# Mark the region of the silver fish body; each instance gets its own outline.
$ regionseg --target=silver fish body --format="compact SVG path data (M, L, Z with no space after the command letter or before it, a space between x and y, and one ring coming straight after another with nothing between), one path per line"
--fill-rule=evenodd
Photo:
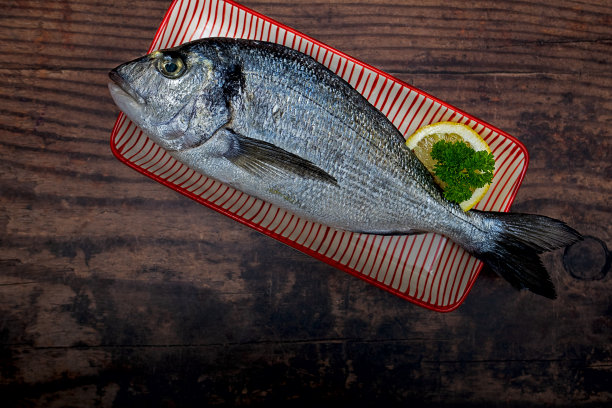
M540 216L462 211L459 206L445 200L430 174L405 144L402 136L389 120L346 82L308 56L275 44L248 40L206 39L185 44L169 50L159 51L122 65L111 71L109 88L117 105L156 142L178 160L207 176L290 211L301 217L345 230L382 234L406 234L429 231L443 234L486 262L518 288L528 288L545 296L554 297L556 292L536 253L566 245L579 238L577 233L559 221ZM512 262L512 268L503 265Z

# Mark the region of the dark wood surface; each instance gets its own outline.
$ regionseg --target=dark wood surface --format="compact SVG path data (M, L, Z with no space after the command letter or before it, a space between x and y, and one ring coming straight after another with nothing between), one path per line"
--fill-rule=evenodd
M518 137L530 151L530 166L512 210L561 218L589 237L582 244L543 256L560 294L556 302L517 291L485 268L464 304L452 313L440 314L415 306L261 235L182 196L124 166L110 154L109 135L118 112L106 90L107 70L146 51L170 1L118 0L10 1L4 1L0 21L0 158L0 405L25 407L264 406L420 406L443 407L603 406L612 399L612 279L607 248L611 243L612 7L609 0L513 1L317 1L245 0L243 4L361 59Z

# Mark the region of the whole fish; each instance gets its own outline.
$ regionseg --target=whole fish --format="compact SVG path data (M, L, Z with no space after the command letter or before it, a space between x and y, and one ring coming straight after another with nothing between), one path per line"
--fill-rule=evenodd
M457 205L447 201L431 175L406 145L403 137L387 118L346 82L310 57L291 49L276 44L250 40L211 38L186 43L177 47L155 52L119 66L110 72L109 91L118 107L153 140L179 161L207 176L287 210L303 218L344 230L377 234L409 234L427 232L443 234L483 261L517 288L525 288L549 298L556 297L554 286L539 258L538 253L569 245L581 236L561 221L537 215L472 211L465 212Z

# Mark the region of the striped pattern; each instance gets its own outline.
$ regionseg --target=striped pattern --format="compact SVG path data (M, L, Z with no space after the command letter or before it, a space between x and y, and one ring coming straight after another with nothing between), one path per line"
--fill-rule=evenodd
M112 132L111 146L119 159L144 174L212 208L268 235L414 303L439 311L451 311L461 303L474 283L482 264L445 237L430 233L417 236L381 236L360 234L332 229L326 226L302 220L290 213L203 176L175 160L149 139L124 115L120 115ZM246 38L276 42L308 54L342 77L390 119L406 137L423 125L446 120L464 123L475 129L489 144L496 159L496 175L487 195L475 208L483 210L507 211L521 183L528 161L527 151L516 139L386 74L291 29L230 1L213 0L207 1L175 0L169 9L148 51L165 48L203 37L225 37Z

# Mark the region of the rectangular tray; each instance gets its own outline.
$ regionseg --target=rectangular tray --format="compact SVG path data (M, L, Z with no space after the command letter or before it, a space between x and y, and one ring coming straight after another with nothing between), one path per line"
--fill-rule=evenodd
M290 213L201 175L175 160L147 137L121 112L113 129L110 140L112 151L119 160L143 174L211 208L286 244L411 302L436 311L447 312L456 309L468 294L482 268L482 263L443 236L431 233L412 236L384 236L347 232L304 220ZM496 173L488 193L475 208L482 210L508 211L522 181L528 164L528 154L524 146L512 136L389 75L269 18L229 0L175 0L168 9L148 51L167 48L200 38L211 37L245 38L275 42L293 48L311 56L343 78L389 118L405 137L424 125L441 121L461 122L474 128L490 146L496 160Z

